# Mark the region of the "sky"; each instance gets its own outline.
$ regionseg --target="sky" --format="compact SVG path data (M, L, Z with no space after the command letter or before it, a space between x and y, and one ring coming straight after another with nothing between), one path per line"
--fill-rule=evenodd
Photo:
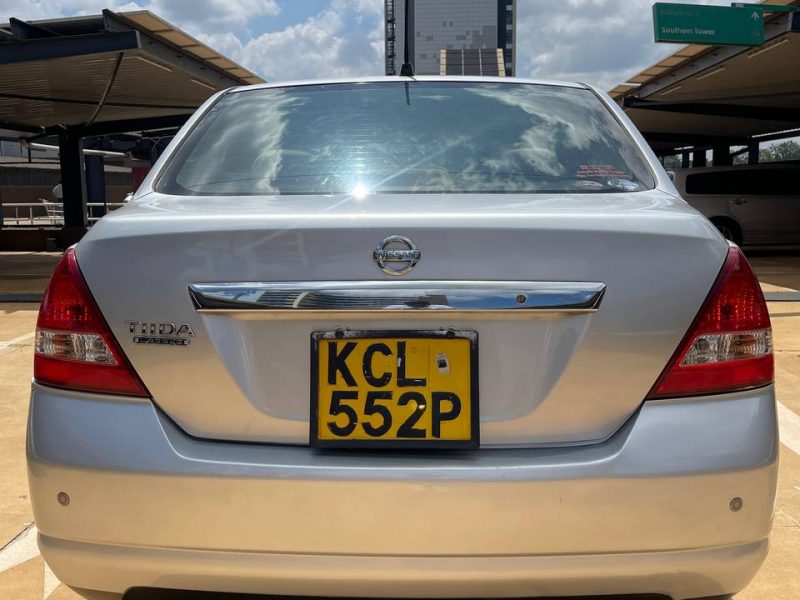
M383 74L383 0L139 0L134 1L98 0L0 0L0 21L14 16L26 20L99 13L103 7L118 11L148 9L270 81ZM680 46L653 43L651 0L517 0L517 75L521 77L548 78L587 82L609 89L676 50ZM730 5L730 0L682 0L691 3Z

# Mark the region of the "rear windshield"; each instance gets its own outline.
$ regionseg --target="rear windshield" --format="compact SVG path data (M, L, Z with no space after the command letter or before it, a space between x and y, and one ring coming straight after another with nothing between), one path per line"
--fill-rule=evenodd
M168 164L156 187L161 192L184 195L222 195L380 193L565 193L629 192L653 188L654 182L646 163L631 139L602 102L589 90L549 85L413 81L322 85L249 90L224 95L198 123Z

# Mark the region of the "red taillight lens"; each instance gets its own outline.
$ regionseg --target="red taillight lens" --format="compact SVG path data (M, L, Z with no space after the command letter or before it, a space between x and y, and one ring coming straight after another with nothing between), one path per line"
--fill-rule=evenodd
M73 249L69 249L55 269L43 298L37 322L34 362L34 378L39 383L60 388L109 394L146 397L149 393L134 371L112 334L93 298L80 272Z
M770 318L762 291L746 259L739 248L731 245L724 265L699 313L664 371L648 395L648 399L724 393L763 386L772 382L774 374Z

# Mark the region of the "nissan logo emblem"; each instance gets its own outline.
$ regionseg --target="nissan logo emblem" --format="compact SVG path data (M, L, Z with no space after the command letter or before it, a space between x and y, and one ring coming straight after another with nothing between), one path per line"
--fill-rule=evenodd
M414 268L421 258L421 252L411 240L403 236L393 235L382 240L373 252L373 259L380 269L387 275L398 276L406 274Z

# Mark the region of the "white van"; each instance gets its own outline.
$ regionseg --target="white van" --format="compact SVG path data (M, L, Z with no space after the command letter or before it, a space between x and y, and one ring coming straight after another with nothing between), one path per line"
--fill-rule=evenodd
M684 169L674 170L674 183L685 200L711 220L726 238L740 245L771 244L800 244L800 164L779 164L749 165Z

